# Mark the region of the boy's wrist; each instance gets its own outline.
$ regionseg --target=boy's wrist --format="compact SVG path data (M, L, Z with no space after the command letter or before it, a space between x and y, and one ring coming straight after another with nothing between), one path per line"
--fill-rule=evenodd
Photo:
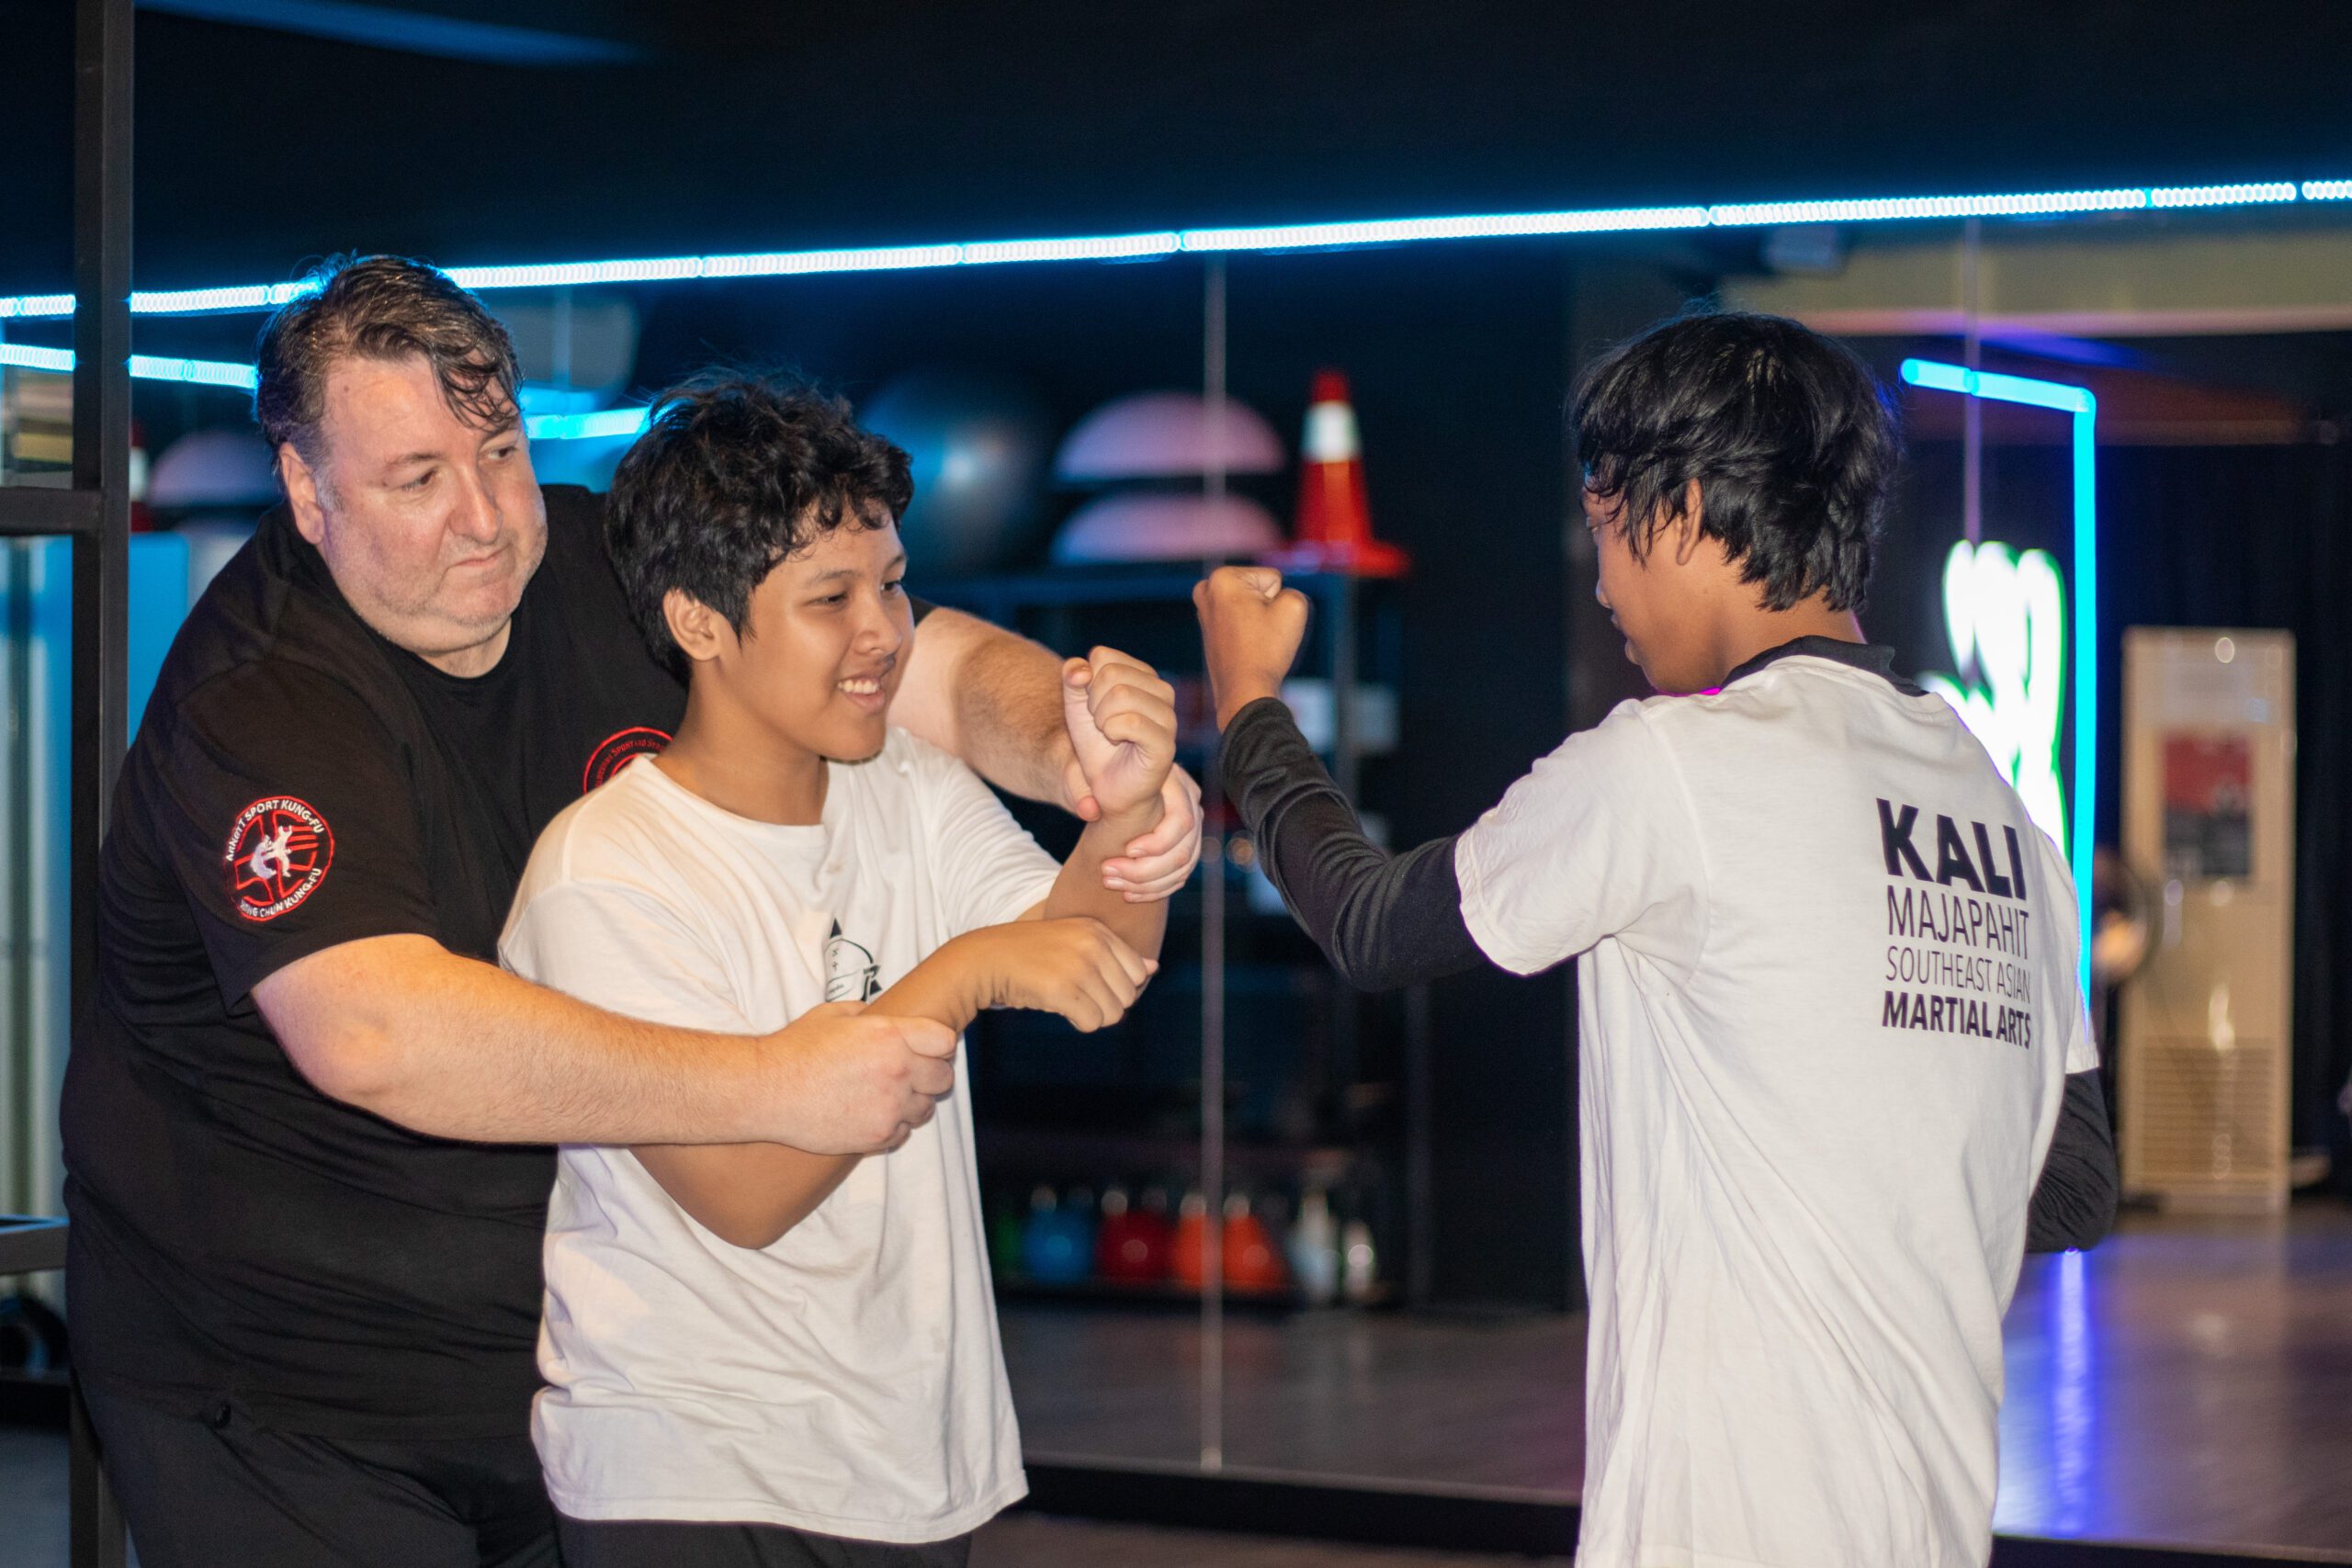
M1110 852L1114 855L1124 853L1127 843L1157 828L1166 813L1165 793L1158 789L1148 797L1131 806L1115 810L1106 810L1097 821L1090 825L1090 829L1096 831L1101 840L1114 846Z
M1260 700L1281 695L1282 677L1260 675L1231 680L1219 685L1216 691L1216 722L1220 732L1227 728L1242 709Z

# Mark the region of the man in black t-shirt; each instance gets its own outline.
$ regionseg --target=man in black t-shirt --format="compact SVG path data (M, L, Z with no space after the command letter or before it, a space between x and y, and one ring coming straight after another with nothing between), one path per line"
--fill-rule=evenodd
M832 1154L895 1147L953 1082L947 1032L837 1004L763 1039L661 1029L601 1012L496 969L496 938L537 831L564 807L675 729L684 693L645 653L604 555L598 499L536 482L517 414L513 346L481 304L428 266L379 257L335 268L264 331L256 407L289 497L208 589L175 642L124 767L100 866L98 997L78 1030L63 1100L75 1362L145 1564L551 1563L551 1522L527 1435L541 1290L537 1258L556 1143L777 1142ZM923 618L894 716L1017 792L1088 809L1067 743L1058 660L984 624L941 610ZM1197 854L1198 803L1182 785L1158 829L1110 867L1136 899L1167 896Z

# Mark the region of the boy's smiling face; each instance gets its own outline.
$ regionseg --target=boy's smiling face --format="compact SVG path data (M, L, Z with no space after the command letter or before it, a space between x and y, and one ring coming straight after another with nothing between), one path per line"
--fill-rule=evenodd
M718 682L729 704L791 744L832 761L859 761L877 754L885 742L888 711L901 679L912 632L912 614L903 582L905 558L895 524L886 520L877 527L849 524L821 532L807 548L777 564L751 593L741 637L718 621L717 658L697 664L695 680Z

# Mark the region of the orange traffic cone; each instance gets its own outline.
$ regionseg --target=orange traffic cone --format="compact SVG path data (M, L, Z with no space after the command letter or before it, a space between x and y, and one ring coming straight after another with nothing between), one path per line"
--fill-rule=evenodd
M1325 368L1315 375L1303 442L1300 492L1295 544L1273 558L1275 564L1290 570L1324 570L1380 577L1400 576L1409 564L1403 550L1372 537L1358 425L1344 373Z

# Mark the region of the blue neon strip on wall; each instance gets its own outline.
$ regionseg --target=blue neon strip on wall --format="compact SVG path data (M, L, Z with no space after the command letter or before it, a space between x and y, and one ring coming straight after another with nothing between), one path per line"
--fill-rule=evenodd
M559 440L595 438L633 437L642 433L649 423L650 410L643 408L625 408L583 414L546 414L526 416L525 423L527 435L534 440Z
M130 358L130 374L135 378L175 381L251 391L257 386L257 373L253 366L226 362L135 355ZM0 364L43 371L71 373L75 356L71 350L0 343Z
M626 408L579 414L545 414L526 417L526 434L535 440L633 437L645 430L650 412L644 408ZM257 385L255 367L235 363L132 355L130 373L136 378L175 381L251 392ZM75 359L71 350L0 343L0 364L54 373L71 373Z
M795 276L1077 260L1117 260L1193 253L1261 252L1464 240L1817 223L1898 221L1976 217L2031 217L2133 210L2226 208L2352 199L2352 180L2319 180L1990 194L1894 197L1465 215L876 247L598 260L448 269L461 287L477 289ZM133 293L130 309L139 315L271 310L304 290L304 283L282 283ZM72 295L0 297L0 319L72 315Z
M2096 399L2087 389L2029 378L1986 373L1939 362L1906 358L1900 371L1907 384L2071 413L2074 503L2073 552L2075 655L2072 681L2073 740L2072 863L2077 893L2081 928L2080 978L2087 994L2093 919L2098 727L2097 512L2095 452Z

